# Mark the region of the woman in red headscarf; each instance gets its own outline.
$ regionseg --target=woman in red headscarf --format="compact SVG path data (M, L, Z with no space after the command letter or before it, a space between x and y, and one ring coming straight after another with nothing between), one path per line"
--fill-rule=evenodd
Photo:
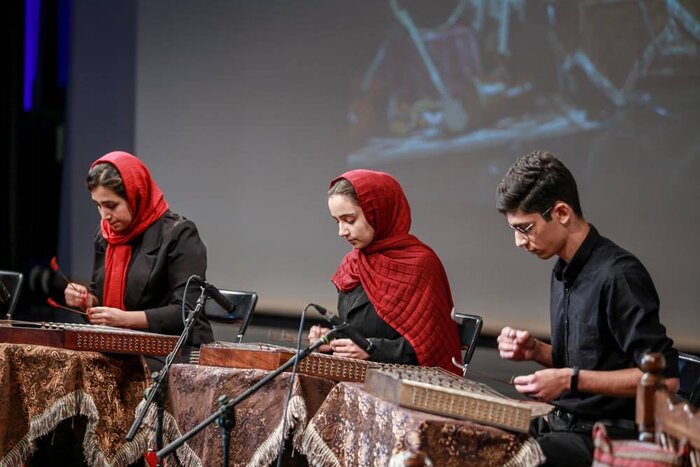
M92 282L89 289L77 283L69 283L64 292L67 305L86 309L91 324L96 324L142 330L163 334L179 335L184 329L181 308L187 278L194 274L204 277L207 263L205 247L193 222L169 210L168 204L145 164L133 155L115 150L92 163L87 178L87 186L101 216L101 223L94 240L95 254ZM187 343L194 345L211 342L213 338L211 328L204 314L200 313ZM191 287L187 302L192 308L199 292L197 287Z
M339 292L338 309L341 319L345 320L371 343L369 349L362 348L349 339L339 338L319 349L340 356L385 362L439 366L456 373L457 369L452 363L452 357L461 362L461 356L457 325L450 316L453 305L449 284L443 266L433 250L409 233L411 221L410 208L399 183L389 174L367 170L352 170L331 181L328 201L329 209L339 228L339 234L352 245L353 250L345 256L332 280ZM312 343L319 339L329 329L314 325L309 336Z

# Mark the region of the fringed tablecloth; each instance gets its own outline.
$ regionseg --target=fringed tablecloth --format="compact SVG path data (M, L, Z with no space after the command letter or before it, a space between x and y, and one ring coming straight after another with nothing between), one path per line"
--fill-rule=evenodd
M264 370L225 368L198 365L178 364L171 367L168 382L168 393L164 417L164 440L166 444L187 432L219 409L218 398L224 394L233 399L270 373ZM282 418L289 385L289 373L283 373L238 405L235 411L236 426L231 431L230 466L250 466L269 465L277 456L282 438ZM295 381L287 415L285 438L291 435L300 443L302 434L310 418L314 415L336 382L298 374ZM200 466L221 465L222 460L221 443L221 429L212 424L193 437L168 458L169 465ZM150 428L154 427L155 411L152 407L145 422Z
M425 453L435 466L527 466L538 465L544 458L538 444L526 434L519 434L466 421L443 417L400 407L364 391L360 385L353 383L340 383L335 387L306 428L299 450L306 455L310 464L316 466L388 466L392 455L407 451Z
M131 443L126 443L124 437L134 419L135 410L142 397L149 377L139 358L132 356L110 356L93 352L83 352L32 345L0 343L0 466L18 466L27 460L37 439L53 430L64 420L77 416L84 416L87 420L83 443L83 452L89 466L121 466L134 462L145 453L147 435L142 431ZM57 466L62 462L57 458Z

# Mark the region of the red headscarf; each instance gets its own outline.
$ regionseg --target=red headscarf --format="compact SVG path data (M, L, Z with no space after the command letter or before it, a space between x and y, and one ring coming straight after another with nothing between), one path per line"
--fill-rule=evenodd
M147 166L133 155L125 152L115 151L102 156L92 164L91 168L100 163L110 163L117 169L123 181L127 202L132 210L132 221L124 231L115 232L106 220L102 220L101 225L102 234L108 243L106 253L105 264L104 305L125 310L124 297L126 285L126 275L132 252L130 241L140 235L169 209L163 194L151 176Z
M353 185L364 215L375 231L373 242L361 250L354 249L344 257L332 280L340 291L349 292L361 283L379 316L408 340L416 352L420 366L439 366L456 373L457 369L451 362L452 356L461 362L461 355L457 326L450 316L453 305L448 279L439 258L427 245L408 233L411 223L410 208L400 185L391 175L381 172L360 169L347 172L332 181L331 186L340 179L346 179Z

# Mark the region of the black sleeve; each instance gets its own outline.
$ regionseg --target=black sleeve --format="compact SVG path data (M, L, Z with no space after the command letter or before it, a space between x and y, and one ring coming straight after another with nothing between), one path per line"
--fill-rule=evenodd
M200 238L195 225L190 221L178 222L173 228L171 232L164 232L164 242L161 247L167 250L158 254L166 254L165 268L159 272L167 275L168 289L168 301L166 305L144 310L149 323L149 327L152 332L164 334L180 334L184 328L182 316L182 300L188 278L192 275L198 275L204 279L207 263L206 249ZM199 293L199 288L190 283L187 298L187 305L190 309L194 309Z
M393 338L370 338L374 348L370 355L369 361L387 363L393 363L417 365L418 362L416 354L412 346L403 336Z
M418 364L417 356L411 344L404 337L381 318L367 296L360 284L356 289L347 293L339 292L338 311L341 319L345 320L362 335L370 340L374 344L368 360L383 363Z
M619 265L610 281L608 293L603 296L607 303L609 326L616 340L625 353L633 357L639 367L643 357L646 352L659 352L663 354L666 360L666 369L664 373L665 377L678 377L678 353L673 347L673 341L667 336L665 327L661 324L659 316L659 300L651 278L641 264L633 262L629 262Z

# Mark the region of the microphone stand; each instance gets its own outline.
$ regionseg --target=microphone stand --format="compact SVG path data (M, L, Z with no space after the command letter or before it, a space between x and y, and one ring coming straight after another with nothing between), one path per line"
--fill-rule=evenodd
M185 325L183 331L173 349L167 357L163 367L158 372L154 372L152 376L153 380L152 386L145 391L146 398L143 407L135 419L126 436L127 441L133 440L147 413L152 402L155 401L156 405L156 423L155 432L156 450L159 451L163 446L163 423L164 405L167 392L167 377L173 361L179 352L182 346L187 339L190 331L194 324L196 316L203 308L206 303L207 297L204 288L201 288L201 292L194 309L189 314L185 321ZM162 467L160 456L157 462L157 467ZM183 305L185 299L183 296Z
M236 339L236 343L242 343L243 338L248 326L252 320L253 313L253 309L250 309L244 318L244 320L239 329Z
M306 357L320 346L328 343L329 339L336 331L332 329L320 339L292 357L288 361L266 376L232 400L225 395L220 396L218 400L220 408L185 434L157 452L158 463L165 458L195 435L214 422L222 429L223 466L228 467L229 461L230 430L235 426L235 406L246 399L287 369Z

